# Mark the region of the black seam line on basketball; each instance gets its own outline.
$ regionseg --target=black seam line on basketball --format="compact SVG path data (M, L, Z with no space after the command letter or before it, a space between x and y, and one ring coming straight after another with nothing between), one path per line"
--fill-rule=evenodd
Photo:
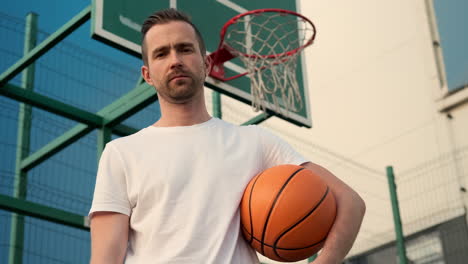
M279 241L284 235L295 227L309 217L320 205L325 199L327 196L329 192L329 188L328 185L326 191L320 200L312 210L301 219L293 225L284 231L283 232L275 241L273 247L273 249L276 255L281 258L278 253L276 249L277 249L277 245ZM316 242L314 245L317 244Z
M304 168L300 168L292 174L283 185L277 194L272 205L270 207L269 214L268 212L267 218L265 222L264 228L262 234L261 244L262 254L264 254L264 242L266 231L270 217L275 206L282 192L285 188L287 185L296 174L301 171L305 169Z
M252 211L251 204L252 199L252 195L254 190L255 185L258 180L263 173L262 171L257 177L252 185L252 186L249 197L249 210L250 224L251 230L250 235L251 233L251 238L248 243L250 244L252 243L253 231ZM248 234L248 231L247 232Z
M305 246L307 247L293 248L286 248L276 247L277 249L282 250L300 250L309 248L321 243L325 241L326 239L326 237L322 239L322 240L315 243L311 245ZM263 243L265 246L273 248L273 245L267 244L268 243ZM252 237L253 239L258 242L261 243L261 241L253 236ZM247 234L251 235L243 225L242 227L246 232Z

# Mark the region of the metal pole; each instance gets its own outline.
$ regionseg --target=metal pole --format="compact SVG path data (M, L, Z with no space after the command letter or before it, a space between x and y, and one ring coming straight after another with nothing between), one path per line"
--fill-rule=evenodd
M222 119L222 110L221 95L219 92L213 91L212 94L213 115L213 116L217 118Z
M91 5L84 9L64 25L52 34L24 56L0 75L0 89L19 73L38 58L44 54L62 40L83 24L90 19L91 15Z
M312 262L317 258L318 254L314 254L314 255L308 258L308 261L309 263Z
M30 147L30 134L31 128L32 110L31 106L23 103L19 105L17 146L15 170L14 190L13 197L20 199L25 199L27 190L27 172L22 170L21 161L29 155ZM10 240L9 261L10 264L21 264L24 244L24 216L13 213L11 220ZM24 53L25 57L35 46L37 41L37 14L33 13L29 13L26 18ZM21 87L26 90L33 90L34 82L34 64L32 64L23 71L21 82Z
M32 217L67 226L78 228L84 230L89 231L88 217L81 215L62 210L47 206L37 203L11 197L6 195L0 194L0 209L18 213L23 217L23 215Z
M405 246L404 241L403 231L398 201L397 192L397 187L395 181L394 174L392 166L388 166L386 169L391 199L392 207L394 222L396 236L397 248L398 256L400 264L407 264L407 259Z
M270 112L264 112L260 114L243 123L242 125L245 126L252 125L256 124L255 125L259 124L268 119L273 116L272 115Z
M107 127L102 127L102 128L98 130L97 151L97 162L98 164L102 153L104 149L106 144L111 141L112 137L112 132L111 128Z

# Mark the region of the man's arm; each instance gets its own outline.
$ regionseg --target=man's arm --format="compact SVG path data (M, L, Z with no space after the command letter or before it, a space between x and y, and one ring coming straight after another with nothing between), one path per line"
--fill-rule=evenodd
M355 240L361 225L365 211L365 204L361 197L356 192L326 169L316 164L308 162L302 165L303 167L317 173L328 185L335 197L337 206L337 212L334 224L328 235L321 253L313 262L313 264L336 264L341 263L351 248Z
M129 216L120 213L110 212L97 212L92 215L90 228L91 230L91 257L90 264L123 263L127 248L129 224Z

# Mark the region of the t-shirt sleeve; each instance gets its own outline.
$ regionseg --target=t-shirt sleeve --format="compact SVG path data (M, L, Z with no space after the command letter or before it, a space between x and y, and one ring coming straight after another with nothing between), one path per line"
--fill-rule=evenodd
M295 150L292 146L282 139L264 128L259 127L259 137L261 149L260 153L262 155L261 159L263 163L263 168L266 169L278 165L285 164L289 164L300 165L308 161L307 159Z
M113 143L108 143L105 148L101 156L99 163L92 205L89 214L90 219L93 213L99 211L116 212L131 216L130 215L131 209L130 203L128 198L127 187L126 172L125 165L121 156L116 147L111 144Z

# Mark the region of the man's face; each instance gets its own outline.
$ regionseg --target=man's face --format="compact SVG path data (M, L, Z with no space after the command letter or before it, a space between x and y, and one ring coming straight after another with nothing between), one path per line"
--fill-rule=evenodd
M191 25L181 21L173 21L168 23L153 26L146 34L145 41L148 65L142 66L142 74L146 81L157 89L159 97L171 103L175 103L179 104L187 102L203 90L203 85L207 70L208 64L204 55L202 56L195 32Z

